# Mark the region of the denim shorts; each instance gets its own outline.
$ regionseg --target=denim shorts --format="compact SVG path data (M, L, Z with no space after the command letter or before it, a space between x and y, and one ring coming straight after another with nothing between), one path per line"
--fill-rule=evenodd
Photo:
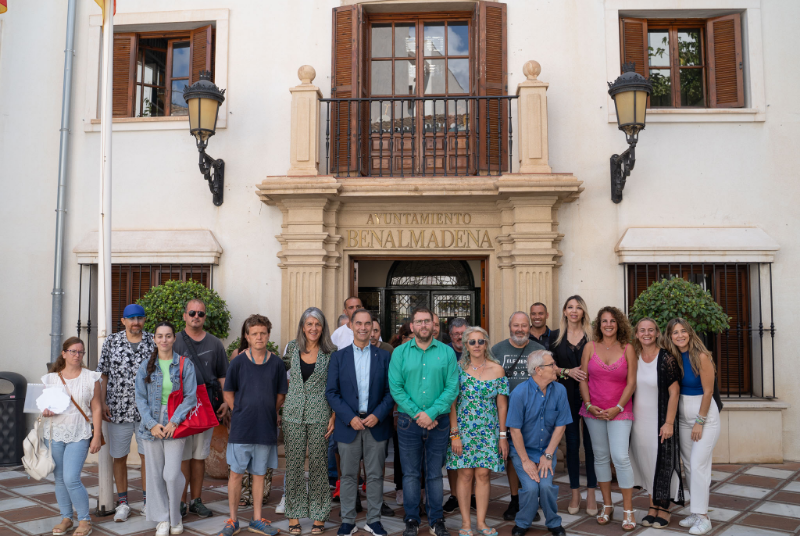
M238 444L228 443L226 454L226 458L232 472L242 474L246 471L252 475L261 476L265 475L269 468L277 469L278 465L278 452L277 445L243 444Z

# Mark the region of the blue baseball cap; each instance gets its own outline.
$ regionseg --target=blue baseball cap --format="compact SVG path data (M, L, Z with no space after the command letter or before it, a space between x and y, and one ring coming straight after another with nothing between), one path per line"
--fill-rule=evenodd
M123 314L123 318L142 317L146 316L144 308L140 305L136 304L130 304L125 307Z

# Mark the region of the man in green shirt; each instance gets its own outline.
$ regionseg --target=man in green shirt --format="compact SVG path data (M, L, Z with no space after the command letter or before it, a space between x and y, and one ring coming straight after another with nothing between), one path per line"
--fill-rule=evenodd
M424 452L427 495L427 511L432 534L436 536L450 536L444 524L442 503L443 495L442 468L444 464L449 438L450 423L449 410L458 393L458 375L456 357L452 348L433 338L433 313L426 308L418 308L412 313L413 339L395 349L389 366L389 383L391 394L397 405L400 413L397 424L403 479L405 522L404 536L417 536L419 525L421 521L419 513L421 466Z

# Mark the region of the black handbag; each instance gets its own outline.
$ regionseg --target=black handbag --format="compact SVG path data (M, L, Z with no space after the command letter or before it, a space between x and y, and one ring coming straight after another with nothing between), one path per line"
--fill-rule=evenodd
M206 381L203 372L201 363L192 339L183 330L182 334L185 343L191 354L190 358L193 362L195 366L195 370L200 379L201 383L205 384L208 393L209 399L215 414L217 414L219 409L224 402L222 390L221 386L216 378L212 378L211 381Z

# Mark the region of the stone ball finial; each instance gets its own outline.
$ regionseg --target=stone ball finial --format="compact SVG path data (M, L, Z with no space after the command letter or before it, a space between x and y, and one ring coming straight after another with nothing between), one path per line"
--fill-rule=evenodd
M524 64L523 69L524 74L528 80L537 80L538 75L541 73L541 65L537 61L533 60L529 60Z
M302 65L298 70L298 77L302 84L310 84L315 79L316 75L316 71L312 66L308 65Z

